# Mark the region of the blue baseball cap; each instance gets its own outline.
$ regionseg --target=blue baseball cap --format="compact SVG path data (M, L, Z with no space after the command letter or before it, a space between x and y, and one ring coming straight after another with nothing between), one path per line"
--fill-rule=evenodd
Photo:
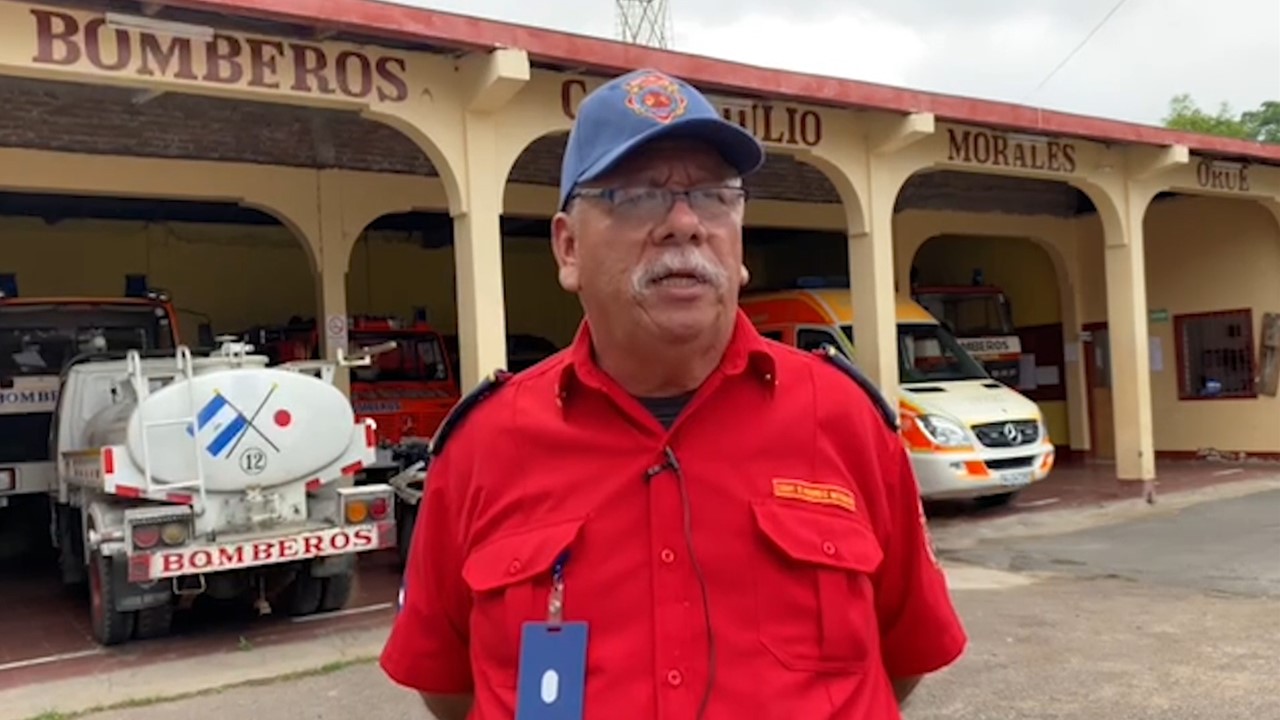
M579 106L562 161L560 185L560 210L564 208L573 190L581 183L593 180L607 173L643 144L661 138L684 137L706 141L743 177L755 171L765 162L765 149L756 138L736 124L724 119L702 93L684 81L652 69L640 69L613 79L586 96Z

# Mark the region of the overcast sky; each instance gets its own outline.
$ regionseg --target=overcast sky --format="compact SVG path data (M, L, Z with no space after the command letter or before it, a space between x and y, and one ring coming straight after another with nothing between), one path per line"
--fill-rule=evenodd
M1116 0L794 0L669 0L675 27L675 50L753 64L966 96L1010 101L1092 115L1158 125L1175 93L1190 92L1202 106L1214 111L1225 100L1238 112L1268 99L1280 100L1280 0L1128 0L1073 59L1036 93L1036 87L1115 5ZM589 35L615 37L615 0L383 0Z

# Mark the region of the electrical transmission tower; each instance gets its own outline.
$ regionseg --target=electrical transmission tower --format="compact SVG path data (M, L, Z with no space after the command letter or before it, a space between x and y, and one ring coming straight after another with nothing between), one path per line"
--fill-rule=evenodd
M624 42L668 49L673 41L674 29L669 6L669 0L615 0L617 8L618 39Z

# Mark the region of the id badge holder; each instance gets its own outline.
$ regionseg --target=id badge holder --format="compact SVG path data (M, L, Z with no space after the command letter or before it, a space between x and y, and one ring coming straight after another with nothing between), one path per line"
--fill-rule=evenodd
M562 622L564 584L563 567L567 557L563 556L556 563L548 606L547 622L527 622L522 626L517 681L516 720L582 720L584 711L586 661L588 638L587 622Z

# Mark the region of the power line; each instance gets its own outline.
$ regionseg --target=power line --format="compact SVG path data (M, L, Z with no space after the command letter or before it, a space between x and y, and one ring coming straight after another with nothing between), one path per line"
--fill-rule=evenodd
M1128 0L1118 0L1109 11L1093 28L1077 46L1026 96L1028 98L1037 93L1076 55L1111 18Z

